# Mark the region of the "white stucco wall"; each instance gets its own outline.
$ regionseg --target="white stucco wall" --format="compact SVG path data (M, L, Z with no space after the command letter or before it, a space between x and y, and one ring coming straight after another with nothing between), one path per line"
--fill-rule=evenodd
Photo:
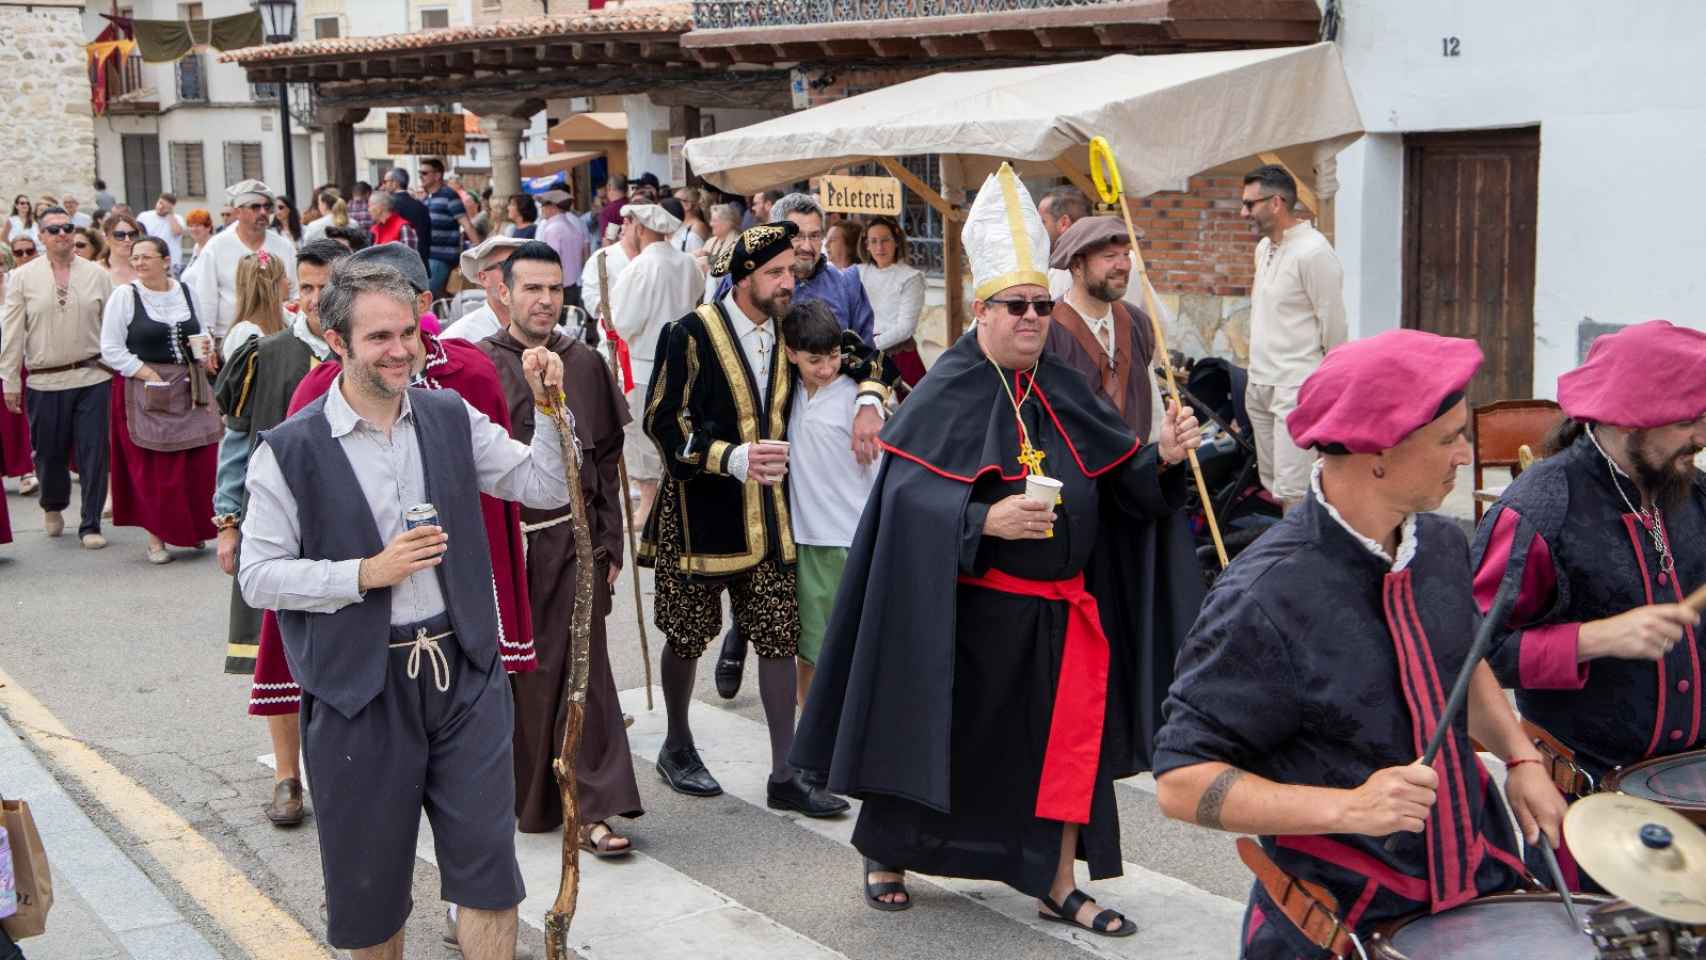
M1699 38L1706 35L1706 5L1686 0L1658 0L1609 6L1551 0L1433 0L1427 3L1346 0L1339 42L1365 126L1371 134L1341 158L1337 207L1338 243L1347 271L1347 301L1359 336L1391 328L1400 321L1403 132L1541 126L1535 310L1535 393L1553 396L1557 375L1578 363L1578 328L1583 320L1621 324L1659 317L1704 328L1701 219L1692 202L1701 157L1706 155L1706 86L1701 83ZM1459 56L1443 56L1442 40L1457 37Z

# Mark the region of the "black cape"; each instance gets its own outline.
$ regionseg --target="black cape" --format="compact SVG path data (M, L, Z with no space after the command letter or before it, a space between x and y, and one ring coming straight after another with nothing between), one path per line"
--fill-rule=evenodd
M1012 402L969 332L941 357L883 431L884 463L855 535L790 761L810 779L849 796L891 795L948 813L958 578L961 571L962 527L975 482L996 471L1005 482L1022 480ZM1126 777L1148 769L1162 702L1172 678L1173 644L1156 645L1150 625L1140 621L1145 605L1127 600L1133 577L1196 576L1195 570L1157 571L1131 546L1147 523L1112 507L1115 498L1103 496L1095 540L1083 570L1110 642L1110 671L1099 779ZM1035 371L1042 412L1052 421L1055 451L1043 466L1051 477L1073 469L1092 482L1123 468L1155 472L1156 457L1077 371L1045 353ZM1177 509L1185 495L1185 472L1177 468L1161 473L1152 502L1164 509Z

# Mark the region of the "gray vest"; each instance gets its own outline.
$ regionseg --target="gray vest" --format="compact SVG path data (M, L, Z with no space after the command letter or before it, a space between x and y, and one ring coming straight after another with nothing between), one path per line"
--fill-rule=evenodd
M408 391L427 491L449 540L444 562L435 568L459 646L476 667L488 671L498 663L498 621L490 556L482 515L469 424L462 398L456 392L415 389ZM352 466L324 415L324 395L274 429L263 433L297 502L302 558L337 561L374 556L385 548ZM277 614L289 667L303 691L351 718L382 692L386 678L391 609L391 589L368 590L365 599L330 614L280 610Z

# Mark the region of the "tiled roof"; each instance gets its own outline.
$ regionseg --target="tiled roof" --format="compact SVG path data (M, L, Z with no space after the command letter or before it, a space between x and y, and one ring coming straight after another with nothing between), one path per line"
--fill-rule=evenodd
M244 48L222 54L219 61L248 64L287 59L408 52L483 40L537 39L542 42L557 38L574 39L590 35L684 32L692 28L692 6L672 3L633 6L572 16L529 17L492 23L387 35L325 39Z

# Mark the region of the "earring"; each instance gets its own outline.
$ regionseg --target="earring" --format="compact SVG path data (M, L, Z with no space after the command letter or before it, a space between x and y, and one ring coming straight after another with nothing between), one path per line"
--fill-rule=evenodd
M1377 479L1383 479L1386 475L1386 471L1383 465L1377 463L1373 466L1372 471L1373 476Z

